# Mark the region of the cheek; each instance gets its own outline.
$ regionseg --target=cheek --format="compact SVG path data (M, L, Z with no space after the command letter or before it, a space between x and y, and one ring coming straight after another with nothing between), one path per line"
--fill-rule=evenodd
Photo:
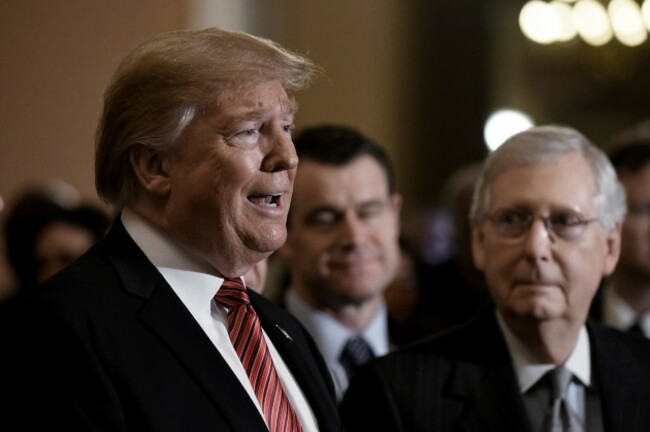
M592 250L583 250L581 253L577 251L571 254L565 254L556 258L556 262L558 263L564 283L570 288L575 287L572 294L577 295L581 292L593 290L596 290L600 282L602 270L604 266L604 259L600 254L600 250L597 254Z

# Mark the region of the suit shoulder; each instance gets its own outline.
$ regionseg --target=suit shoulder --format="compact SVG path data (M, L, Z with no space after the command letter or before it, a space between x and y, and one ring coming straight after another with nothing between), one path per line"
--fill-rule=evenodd
M601 352L608 352L617 353L626 350L634 357L639 358L644 366L650 370L650 339L637 335L625 332L597 323L590 322L588 325L588 330L594 340L597 349Z

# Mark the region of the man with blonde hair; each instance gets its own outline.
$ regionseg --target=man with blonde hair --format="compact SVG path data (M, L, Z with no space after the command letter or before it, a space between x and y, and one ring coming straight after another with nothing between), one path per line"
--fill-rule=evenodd
M12 334L2 341L5 362L2 390L10 403L2 410L19 419L19 430L188 431L327 431L340 430L331 380L312 339L295 319L245 285L242 276L286 241L286 219L298 160L290 135L296 108L292 93L306 86L317 69L309 61L282 48L275 43L240 32L210 29L166 33L143 43L122 62L107 91L96 141L96 184L99 195L119 212L106 239L15 307L15 312L5 318Z

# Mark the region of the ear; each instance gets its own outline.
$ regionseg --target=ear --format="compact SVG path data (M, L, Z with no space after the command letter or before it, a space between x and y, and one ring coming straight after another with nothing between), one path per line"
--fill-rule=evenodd
M138 143L130 150L129 160L134 173L143 189L158 196L165 196L169 194L171 188L167 157L159 151Z
M478 223L472 222L471 231L472 229L472 252L475 266L480 270L484 270L485 262L484 235L482 228Z
M614 271L620 255L621 243L621 235L622 223L618 222L606 235L605 244L605 256L603 268L603 276L609 276Z

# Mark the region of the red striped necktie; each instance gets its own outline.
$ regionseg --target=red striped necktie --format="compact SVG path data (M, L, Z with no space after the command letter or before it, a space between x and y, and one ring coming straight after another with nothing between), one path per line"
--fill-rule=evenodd
M230 338L237 353L248 375L271 432L302 431L301 425L285 393L275 368L263 334L259 319L251 304L244 285L240 279L225 279L215 298L218 303L226 307L228 311L227 318Z

